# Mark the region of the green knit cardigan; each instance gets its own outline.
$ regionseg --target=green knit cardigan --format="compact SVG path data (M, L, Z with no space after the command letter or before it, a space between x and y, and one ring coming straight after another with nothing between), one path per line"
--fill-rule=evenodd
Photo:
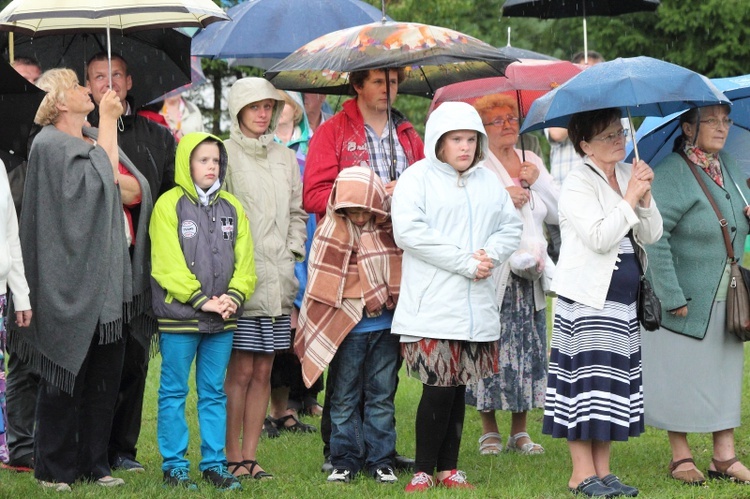
M649 264L648 275L662 304L662 327L700 340L705 336L713 304L727 261L727 255L719 221L708 200L682 157L673 152L654 168L655 176L651 190L663 218L663 236L659 241L646 247ZM745 176L734 160L724 152L720 155L725 188L720 187L699 167L699 172L727 222L736 257L741 259L749 226L743 211L744 203L732 179L736 182L746 199L750 198ZM668 311L688 305L687 317L676 317Z

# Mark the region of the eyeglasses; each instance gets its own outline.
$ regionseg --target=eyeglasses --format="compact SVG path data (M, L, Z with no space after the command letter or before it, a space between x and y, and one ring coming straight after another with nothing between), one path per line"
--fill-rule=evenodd
M630 133L630 129L625 129L623 128L616 132L614 132L602 137L595 137L590 140L595 140L600 141L611 144L612 143L619 139L628 137Z
M507 117L504 119L499 117L488 123L483 123L484 126L494 126L503 127L507 123L512 126L519 124L519 118L515 117Z
M712 129L717 129L720 123L725 128L730 128L734 123L732 119L726 118L721 119L715 118L711 118L704 120L700 120L700 123L706 125Z

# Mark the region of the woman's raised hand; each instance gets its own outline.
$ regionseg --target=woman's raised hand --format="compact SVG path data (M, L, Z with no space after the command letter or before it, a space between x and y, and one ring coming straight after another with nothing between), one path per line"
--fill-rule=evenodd
M114 91L110 89L103 96L99 104L99 108L100 118L115 120L121 116L123 112L123 107L118 96Z
M515 207L519 209L525 204L529 201L529 191L521 187L515 186L511 186L506 188L512 200Z

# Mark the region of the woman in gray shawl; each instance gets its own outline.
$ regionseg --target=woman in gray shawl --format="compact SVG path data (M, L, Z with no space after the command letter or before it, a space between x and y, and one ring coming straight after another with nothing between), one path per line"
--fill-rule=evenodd
M65 492L77 480L93 481L103 486L122 485L124 480L112 477L107 456L107 449L123 359L122 324L143 315L148 298L147 236L139 237L129 252L130 229L124 218L123 203L131 204L134 196L142 196L140 224L147 224L151 206L150 193L145 180L118 150L116 127L123 108L114 92L108 91L100 105L100 130L84 128L86 116L94 107L88 89L79 85L75 73L68 69L54 69L44 73L37 85L47 92L34 121L44 127L34 140L30 151L20 225L20 236L35 318L28 329L12 331L11 340L17 350L41 375L35 420L35 476L43 487ZM136 234L147 234L144 226Z

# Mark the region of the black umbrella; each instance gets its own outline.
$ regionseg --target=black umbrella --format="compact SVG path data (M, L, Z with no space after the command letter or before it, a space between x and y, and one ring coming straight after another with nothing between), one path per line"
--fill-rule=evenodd
M0 116L4 117L0 121L0 150L7 152L12 159L23 160L27 155L27 144L30 131L33 125L33 119L40 104L46 93L38 88L16 72L14 68L4 61L0 61Z
M549 19L573 17L582 17L583 21L585 62L587 63L588 44L587 39L586 16L611 16L642 11L655 11L660 4L660 0L507 0L502 8L502 14L511 17L535 17L543 19Z
M160 28L133 32L124 35L112 32L111 36L112 52L122 56L128 62L128 69L133 78L134 83L130 93L137 106L145 104L191 81L190 54L191 37L177 30ZM15 57L32 57L40 62L44 70L59 67L65 67L75 70L81 83L85 83L85 66L89 58L97 53L107 51L106 34L68 32L60 34L30 36L15 34ZM7 51L9 35L3 32L0 36L0 50Z

